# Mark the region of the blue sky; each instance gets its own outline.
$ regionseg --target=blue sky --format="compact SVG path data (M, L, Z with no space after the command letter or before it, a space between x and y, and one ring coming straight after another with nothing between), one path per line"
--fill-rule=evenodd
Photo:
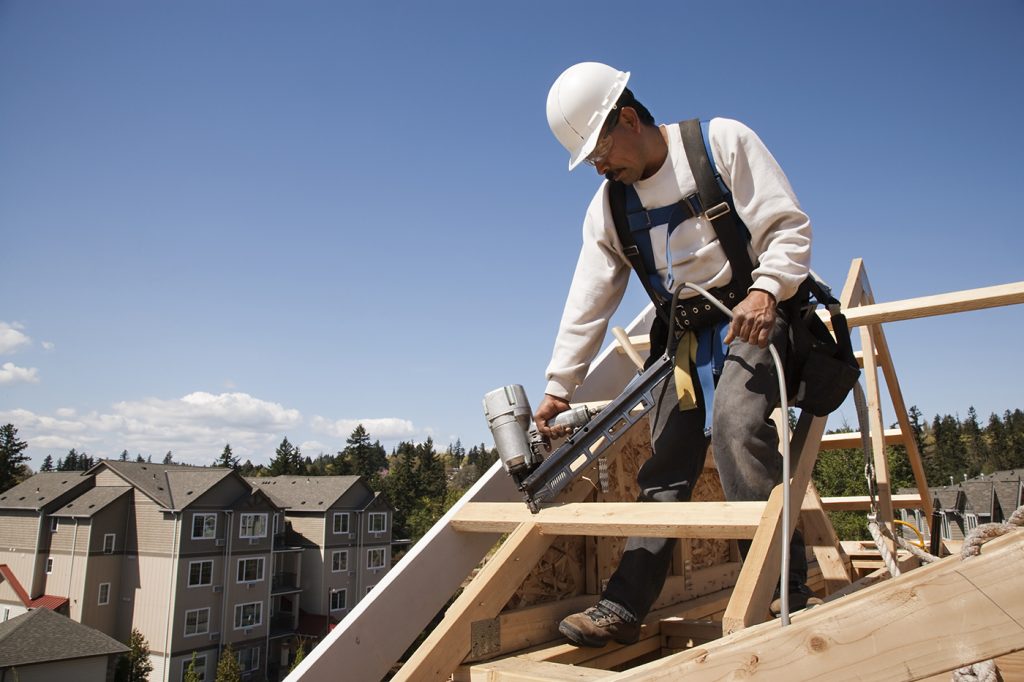
M599 60L632 72L630 86L661 122L726 115L757 130L784 167L815 228L814 268L839 287L852 257L862 257L880 302L1021 280L1020 161L1023 157L1024 5L1019 2L677 2L627 6L611 2L490 3L138 2L2 0L0 4L0 422L17 425L35 463L73 447L102 458L128 452L208 464L229 441L240 456L264 463L285 435L308 455L337 451L358 421L386 444L432 436L438 444L491 442L479 403L484 392L507 383L524 383L535 405L578 249L583 212L599 180L588 168L566 173L566 154L547 130L543 103L553 78L575 61ZM1019 307L886 326L904 394L927 415L1020 408L1024 373L1015 346L1024 331ZM644 292L633 282L615 323L627 323L644 304Z

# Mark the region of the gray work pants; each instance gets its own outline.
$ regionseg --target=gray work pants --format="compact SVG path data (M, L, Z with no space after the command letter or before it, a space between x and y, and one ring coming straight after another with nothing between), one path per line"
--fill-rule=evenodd
M772 488L781 481L782 461L778 446L778 436L771 414L780 401L775 368L769 350L742 342L734 342L730 347L714 395L711 445L726 499L730 501L750 501L767 500ZM656 391L656 403L650 415L653 454L642 466L638 474L639 501L662 502L688 501L703 467L709 440L704 435L705 412L696 369L690 368L699 403L696 409L680 411L673 376L669 376ZM668 573L676 539L629 538L616 572L610 579L602 597L623 606L638 619L644 619L661 591ZM807 569L803 539L797 531L790 546L791 557L789 583L793 587L805 584ZM788 323L781 312L777 319L771 340L784 361ZM750 541L740 541L740 551L745 556Z

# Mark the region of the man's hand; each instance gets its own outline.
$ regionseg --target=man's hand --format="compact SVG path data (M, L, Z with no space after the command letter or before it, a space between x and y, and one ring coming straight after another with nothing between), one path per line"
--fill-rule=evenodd
M560 427L552 428L547 426L546 422L560 413L569 410L570 406L569 402L563 399L546 393L545 396L533 417L538 431L547 438L558 438L568 433L568 427Z
M750 291L747 297L732 309L733 319L724 342L728 346L735 338L765 349L768 345L777 313L775 298L767 292L755 289Z

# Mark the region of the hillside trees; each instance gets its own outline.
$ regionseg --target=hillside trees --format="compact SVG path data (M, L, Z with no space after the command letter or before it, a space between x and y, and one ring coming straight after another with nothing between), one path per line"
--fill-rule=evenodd
M24 452L29 444L18 439L18 430L9 422L0 428L0 492L7 490L17 484L24 476L24 464L29 458Z

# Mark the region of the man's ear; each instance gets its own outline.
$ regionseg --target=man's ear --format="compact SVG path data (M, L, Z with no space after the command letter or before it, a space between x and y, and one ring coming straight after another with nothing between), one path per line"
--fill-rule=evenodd
M639 116L632 107L627 106L621 108L620 112L618 125L624 126L634 132L638 130L640 126Z

